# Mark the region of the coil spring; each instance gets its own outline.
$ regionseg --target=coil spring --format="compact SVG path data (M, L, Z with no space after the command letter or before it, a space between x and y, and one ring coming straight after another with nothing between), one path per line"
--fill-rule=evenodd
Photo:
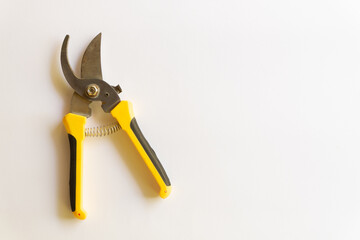
M121 129L120 125L117 123L113 123L106 125L102 126L98 126L89 128L85 128L85 136L88 137L100 137L109 135L114 133Z

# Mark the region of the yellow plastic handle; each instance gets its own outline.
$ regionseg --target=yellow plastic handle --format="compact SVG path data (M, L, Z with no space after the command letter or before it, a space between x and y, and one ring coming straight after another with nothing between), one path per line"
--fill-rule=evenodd
M70 113L64 117L63 122L69 137L70 147L70 199L72 211L75 217L82 220L86 218L87 214L84 210L82 206L82 171L83 165L82 161L83 143L85 136L84 130L85 130L86 117Z
M130 138L133 143L157 182L160 187L160 197L164 198L168 197L171 191L171 185L166 173L158 159L155 153L146 140L142 134L140 130L134 117L133 109L131 103L127 101L122 101L111 111L112 117L116 118L121 127L127 134Z

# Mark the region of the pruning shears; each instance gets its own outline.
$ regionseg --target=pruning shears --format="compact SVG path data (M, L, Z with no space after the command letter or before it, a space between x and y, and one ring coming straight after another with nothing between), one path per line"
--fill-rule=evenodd
M66 114L63 120L68 136L70 144L70 197L71 209L74 215L79 219L85 219L87 214L82 205L82 175L83 161L82 157L83 147L83 141L86 135L85 127L86 119L91 116L91 109L88 105L94 101L101 101L101 106L104 112L109 113L117 120L116 124L105 130L98 129L100 135L106 135L114 131L118 128L124 130L129 137L149 169L160 187L160 197L164 198L168 197L171 191L171 183L163 167L155 153L143 135L134 116L132 104L127 101L121 101L118 95L122 91L119 85L113 87L104 81L102 76L100 52L101 38L101 32L91 41L84 53L81 64L81 77L79 78L75 75L70 66L67 55L67 48L69 35L66 36L63 42L61 52L61 64L64 76L69 84L74 90L71 102L71 113ZM86 133L91 135L91 131Z

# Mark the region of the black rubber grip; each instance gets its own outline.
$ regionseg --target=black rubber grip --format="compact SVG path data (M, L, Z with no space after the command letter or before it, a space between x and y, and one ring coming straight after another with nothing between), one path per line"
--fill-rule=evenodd
M134 117L131 121L130 126L132 130L142 146L160 175L166 185L166 186L170 186L171 184L169 179L154 150L153 150L148 142L143 135L139 127L135 118Z
M70 178L69 182L70 188L70 200L72 212L76 211L75 210L75 206L76 190L76 153L77 143L75 137L70 134L68 134L69 141L70 145Z

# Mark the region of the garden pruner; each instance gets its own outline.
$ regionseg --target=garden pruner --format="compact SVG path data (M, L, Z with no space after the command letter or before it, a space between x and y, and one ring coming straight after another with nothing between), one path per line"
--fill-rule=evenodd
M73 213L78 219L86 219L86 213L82 206L82 172L83 162L82 158L83 142L85 135L85 127L86 119L91 116L91 111L89 104L93 101L101 101L104 112L109 113L117 120L116 125L106 131L112 131L116 128L120 128L126 132L160 187L160 196L164 198L168 197L171 191L171 186L170 181L164 169L153 150L143 135L134 116L132 105L129 101L121 101L118 95L122 90L119 85L114 87L105 82L102 77L100 53L101 32L91 41L84 53L81 64L81 78L76 77L69 64L67 55L68 35L64 38L61 51L61 64L64 76L69 84L74 90L71 102L71 112L66 115L63 120L68 136L70 144L70 197L71 209Z

